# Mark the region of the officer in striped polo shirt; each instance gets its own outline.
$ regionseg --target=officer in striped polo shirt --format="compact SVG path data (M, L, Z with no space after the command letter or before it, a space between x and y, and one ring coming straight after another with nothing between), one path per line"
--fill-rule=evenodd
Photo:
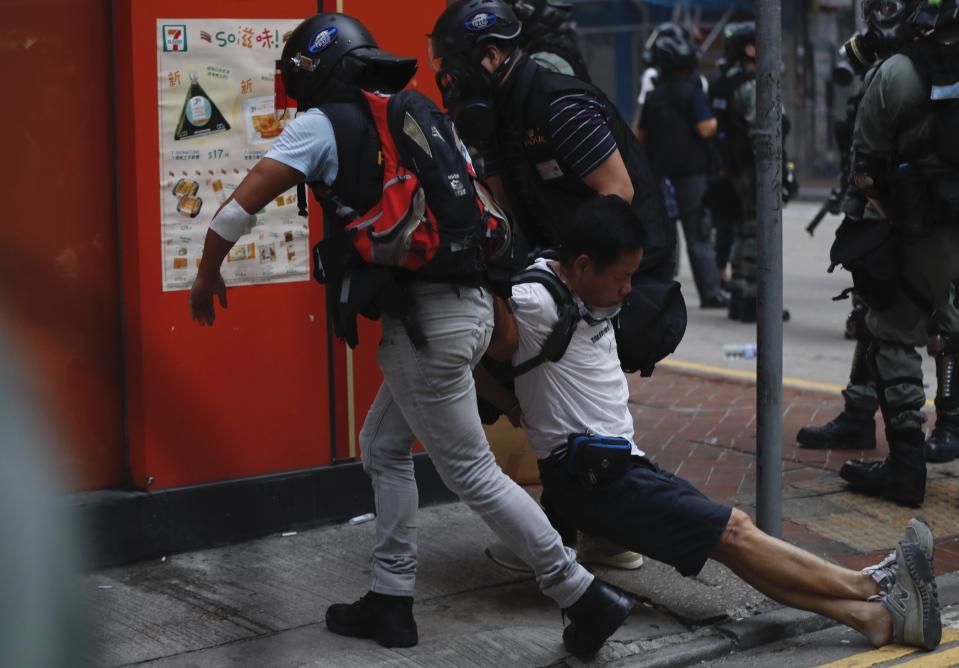
M502 0L456 0L439 18L430 37L431 59L444 100L465 142L479 149L484 158L485 175L498 198L508 208L533 246L556 247L566 218L578 205L600 194L618 196L631 204L650 243L639 272L671 281L676 230L668 221L660 189L652 174L644 151L614 106L598 88L579 79L547 70L526 55L520 46L522 25L510 5Z

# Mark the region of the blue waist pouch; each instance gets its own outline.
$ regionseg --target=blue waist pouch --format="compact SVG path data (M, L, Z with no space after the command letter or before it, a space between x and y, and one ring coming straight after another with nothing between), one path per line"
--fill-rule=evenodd
M589 486L607 483L620 478L627 471L632 451L632 445L628 439L586 433L570 435L567 440L566 464L568 472L572 475L578 477Z

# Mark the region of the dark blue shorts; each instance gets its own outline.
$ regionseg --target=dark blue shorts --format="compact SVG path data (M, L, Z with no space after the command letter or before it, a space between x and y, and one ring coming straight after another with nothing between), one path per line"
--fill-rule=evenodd
M633 457L628 471L615 481L588 489L567 472L564 461L540 460L540 471L543 487L542 502L548 516L566 538L573 527L587 534L604 538L616 544L672 566L685 576L697 575L715 549L731 515L732 508L711 501L688 482L662 469L645 457Z

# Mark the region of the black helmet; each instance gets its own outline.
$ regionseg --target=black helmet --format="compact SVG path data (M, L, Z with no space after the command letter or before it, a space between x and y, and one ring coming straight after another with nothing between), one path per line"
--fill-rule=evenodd
M944 45L953 47L959 44L959 0L945 0L941 5L939 9L934 35L936 40Z
M356 84L383 92L395 92L403 88L417 71L416 59L395 56L381 51L371 33L356 18L336 13L322 13L305 20L294 29L283 49L279 67L287 94L295 99L307 102L329 84L334 70L348 54L355 60L357 67L338 73L337 79L350 79L334 83Z
M665 22L658 25L650 35L646 42L646 48L651 49L657 40L661 37L668 36L677 40L691 42L691 37L688 31L682 26L674 22Z
M697 64L697 51L688 38L688 34L677 25L670 23L657 28L657 35L650 50L650 63L661 72L665 73L683 70L693 70Z
M751 45L755 46L756 40L756 27L754 22L748 22L732 23L727 25L724 31L725 42L724 49L726 61L730 64L737 63L741 63L748 59L750 59L746 53L746 46Z
M523 24L523 37L527 40L532 40L552 34L571 31L570 18L572 7L570 3L559 0L507 0Z
M494 40L511 40L519 37L522 29L522 24L511 6L502 0L458 0L453 3L441 14L429 36L429 54L434 70L440 71L442 59L450 55L464 53L478 46Z
M677 40L689 41L689 34L683 27L674 22L665 22L658 25L649 35L644 43L642 57L643 63L645 67L655 67L653 49L657 40L661 37L666 36L670 36Z
M511 41L519 38L523 26L510 5L502 0L457 0L441 14L428 38L429 57L444 104L452 117L457 130L467 144L478 146L493 133L495 126L495 113L492 100L494 86L509 69L508 62L512 62L514 49L496 72L490 73L481 64L486 45L493 41Z

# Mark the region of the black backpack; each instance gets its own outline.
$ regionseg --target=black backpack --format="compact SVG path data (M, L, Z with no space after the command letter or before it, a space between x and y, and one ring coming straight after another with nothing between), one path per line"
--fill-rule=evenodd
M678 281L667 282L645 275L638 275L633 278L633 290L624 301L620 313L612 320L621 367L625 373L640 372L643 377L651 376L656 364L674 351L683 338L687 323L686 305ZM549 292L557 306L558 318L537 354L516 366L484 357L481 363L499 383L512 389L514 379L547 362L557 362L563 357L582 317L569 289L551 270L531 267L514 276L513 285L536 282L544 286ZM484 424L493 424L502 413L483 398L478 398L480 416Z
M633 289L624 301L622 309L614 321L618 352L622 369L627 373L639 371L642 378L651 376L657 363L675 351L684 336L688 318L687 310L680 283L676 281L664 281L648 275L640 274L633 277Z

